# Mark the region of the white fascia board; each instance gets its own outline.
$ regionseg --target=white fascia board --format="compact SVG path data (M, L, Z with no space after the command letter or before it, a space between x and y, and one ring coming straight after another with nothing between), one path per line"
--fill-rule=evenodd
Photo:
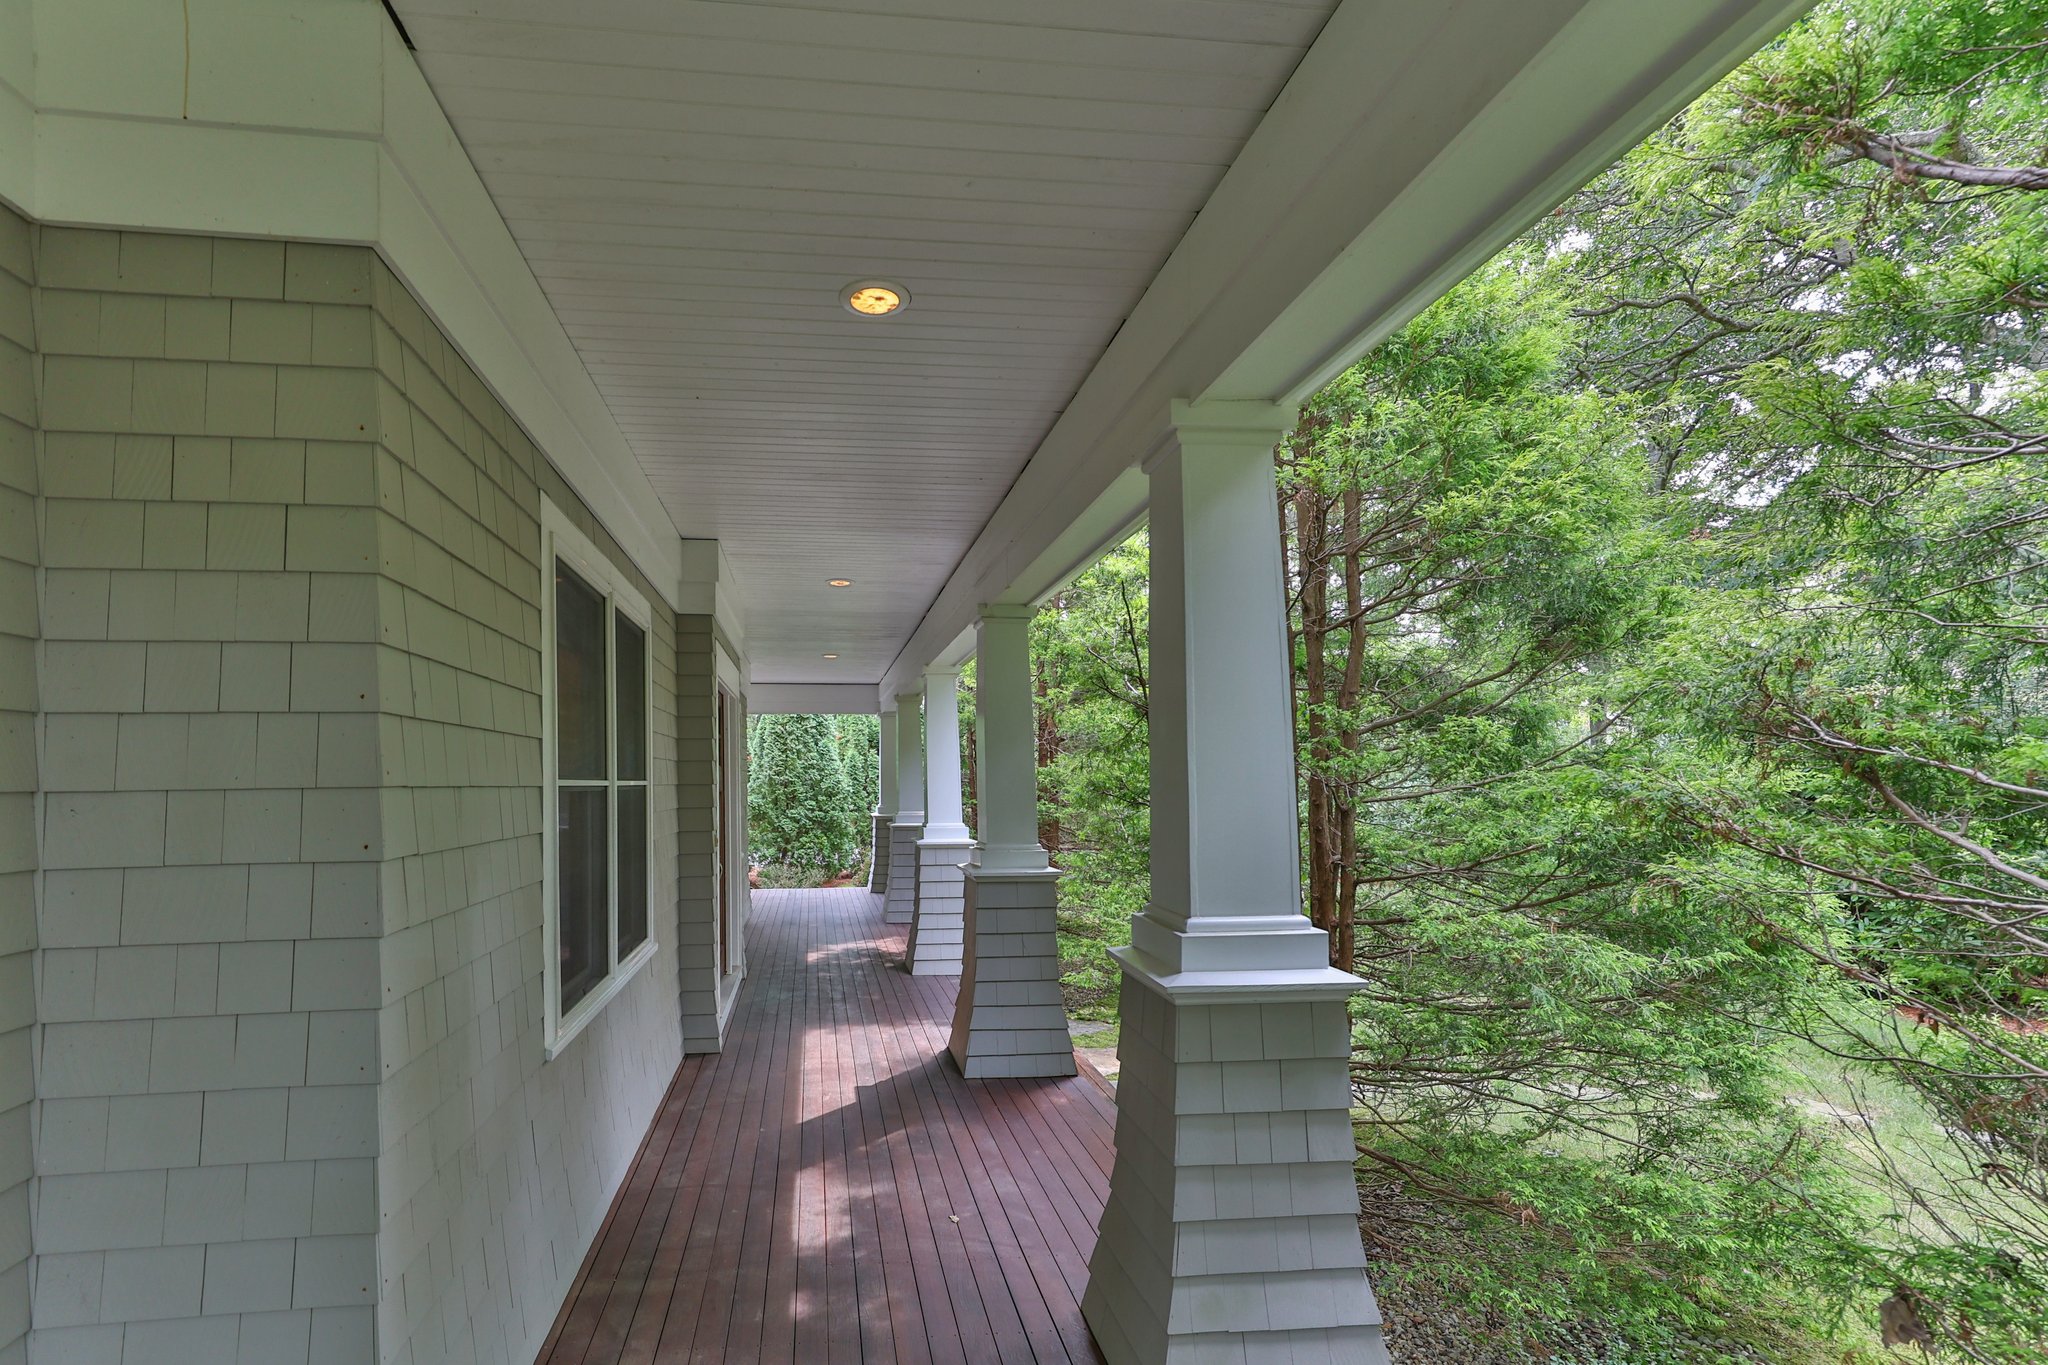
M1120 506L1125 527L1143 511L1113 489L1163 440L1173 399L1295 401L1435 297L1807 8L1810 0L1528 0L1511 5L1465 0L1418 6L1344 0L1195 221L981 532L883 679L884 690L900 688L956 636L980 602L1027 600L1072 567L1068 531L1102 506Z
M1046 544L1034 559L1015 570L1006 583L991 583L987 592L974 606L1004 604L1039 606L1131 534L1145 520L1149 487L1147 477L1135 466L1121 470L1105 489ZM909 647L899 656L877 688L882 709L893 709L895 694L916 688L918 678L926 668L957 667L974 656L976 641L973 613L954 637L935 648L920 650L927 658L915 664Z
M37 113L31 217L51 225L305 239L378 245L378 145L370 139L275 133L232 126L167 123L43 110Z
M869 684L785 683L752 682L746 687L749 714L877 714L879 710L876 689Z
M152 0L0 0L0 39L31 13L35 40L33 140L25 155L11 155L19 121L7 111L13 67L0 60L0 195L37 220L62 225L316 240L373 246L671 605L681 590L681 549L676 531L421 73L376 0L191 0L183 7ZM185 79L186 11L190 10L191 76Z
M956 636L935 654L925 665L925 671L957 671L975 656L977 642L977 634L974 622L970 621Z
M1111 548L1128 538L1145 519L1150 483L1141 469L1135 465L1123 470L1103 493L1055 538L1037 558L1019 572L1009 592L991 600L1038 605L1064 588Z
M1203 399L1256 398L1300 402L1389 336L1796 19L1814 0L1746 0L1650 5L1637 0L1590 0L1574 18L1288 306L1203 392ZM1582 114L1560 138L1560 111Z

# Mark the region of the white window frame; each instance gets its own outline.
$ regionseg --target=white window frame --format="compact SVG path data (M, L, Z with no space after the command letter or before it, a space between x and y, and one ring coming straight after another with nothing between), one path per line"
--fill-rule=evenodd
M657 879L653 847L654 831L653 628L648 602L632 583L554 503L542 497L542 620L543 874L544 1058L553 1061L659 950L654 933ZM556 612L555 565L558 558L605 597L607 793L609 875L607 879L609 972L564 1016L560 1009L558 844L560 797L556 724ZM618 807L616 681L617 631L613 616L615 610L642 630L647 779L623 782L647 788L647 937L621 960L618 954Z
M746 843L747 822L747 714L744 703L745 691L738 665L722 644L714 642L714 690L726 698L728 724L724 747L718 756L726 799L717 812L715 850L727 872L723 878L724 897L715 926L731 966L720 975L719 990L724 1008L735 998L734 989L745 972L745 923L751 906ZM729 947L722 942L728 925L733 931Z

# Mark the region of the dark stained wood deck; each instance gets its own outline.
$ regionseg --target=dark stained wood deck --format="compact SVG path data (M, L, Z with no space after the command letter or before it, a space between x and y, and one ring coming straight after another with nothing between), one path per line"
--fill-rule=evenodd
M903 972L904 928L882 923L880 898L853 890L756 892L747 928L748 974L721 1055L685 1059L540 1356L541 1365L787 1362L791 1365L1100 1362L1078 1307L1112 1161L1113 1107L1090 1080L966 1082L946 1054L956 980Z

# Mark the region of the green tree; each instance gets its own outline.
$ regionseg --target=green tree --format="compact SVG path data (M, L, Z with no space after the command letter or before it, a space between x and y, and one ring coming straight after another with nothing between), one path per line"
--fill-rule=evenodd
M1688 1358L1725 1359L1705 1338L1751 1329L1773 1360L1921 1342L1939 1358L2012 1364L2048 1356L2048 582L2048 0L1830 0L1310 402L1280 456L1281 521L1291 581L1308 910L1368 986L1353 1009L1363 1182L1381 1250L1540 1338L1579 1314ZM1139 540L1075 581L1036 625L1044 837L1070 875L1060 893L1070 1007L1107 1009L1115 984L1100 955L1145 898L1145 573Z
M843 765L834 743L832 722L825 716L769 714L752 718L749 727L749 832L756 862L777 865L822 878L845 869L855 858L856 845L849 819L849 803Z
M1368 1169L1420 1191L1473 1233L1448 1281L1531 1322L1590 1313L1642 1335L1833 1300L1845 1290L1818 1225L1847 1211L1820 1144L1781 1109L1771 1030L1812 972L1797 952L1752 948L1748 920L1695 893L1650 886L1653 870L1697 839L1690 827L1641 806L1642 771L1666 760L1615 726L1629 699L1614 694L1613 664L1653 632L1666 597L1667 532L1657 522L1633 429L1634 403L1570 382L1570 282L1536 248L1501 257L1316 395L1281 454L1280 471L1293 599L1310 916L1331 932L1333 959L1368 982L1354 1009L1354 1074L1366 1117L1359 1147Z
M1032 640L1038 715L1041 835L1055 863L1067 873L1059 885L1060 944L1069 1009L1080 1018L1115 1019L1119 975L1106 949L1128 942L1130 916L1142 909L1149 895L1148 608L1148 542L1142 531L1111 552L1048 602L1033 621Z
M1624 669L1641 698L1630 723L1691 759L1647 794L1708 842L1666 872L1748 916L1760 936L1805 955L1838 986L1784 1021L1853 1076L1884 1077L1918 1095L1942 1127L1918 1152L1877 1151L1897 1232L1854 1247L1870 1286L1894 1289L1892 1311L1947 1348L1980 1359L2038 1359L2048 1314L2048 1051L2037 1028L2048 978L2048 827L2044 825L2043 529L2048 521L2048 192L2048 7L2037 0L1841 0L1821 7L1549 221L1543 234L1580 282L1579 372L1586 386L1636 402L1664 518L1684 538L1677 599L1659 644Z
M847 819L857 850L864 854L871 853L868 846L872 840L872 816L879 793L879 717L872 714L844 714L831 717L833 744L839 759L847 801Z

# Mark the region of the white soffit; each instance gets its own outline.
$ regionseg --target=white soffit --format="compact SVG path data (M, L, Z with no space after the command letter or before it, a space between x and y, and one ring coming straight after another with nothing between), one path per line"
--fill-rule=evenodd
M755 679L872 682L888 667L1324 26L1336 0L671 0L394 0L427 79L680 533L722 541L746 599L749 651ZM912 308L884 321L857 318L839 305L841 285L876 276L908 286Z

